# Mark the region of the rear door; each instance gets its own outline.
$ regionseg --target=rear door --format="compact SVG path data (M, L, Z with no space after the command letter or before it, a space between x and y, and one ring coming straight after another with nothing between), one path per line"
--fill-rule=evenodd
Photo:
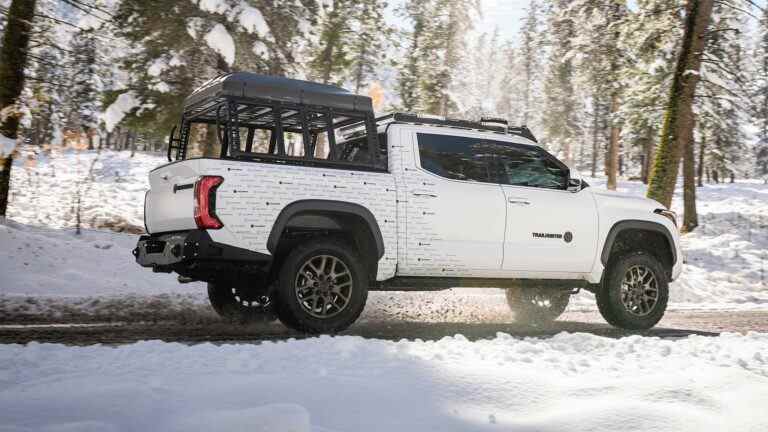
M149 233L157 233L197 229L194 217L194 184L198 177L198 160L193 159L168 164L151 171L149 175L150 189L146 194L144 210L146 227Z
M406 181L407 196L406 229L406 261L399 271L404 275L443 276L482 276L496 274L500 271L502 259L506 207L503 192L491 172L489 156L482 146L482 140L468 136L458 136L443 131L427 133L413 131L410 135L415 159L411 165L404 167L403 175Z
M503 270L515 272L542 272L556 278L558 273L585 273L590 271L595 255L598 231L598 216L593 196L587 192L571 192L566 190L569 172L567 167L539 147L506 143L493 151L498 156L500 177L507 207L507 220L505 240Z

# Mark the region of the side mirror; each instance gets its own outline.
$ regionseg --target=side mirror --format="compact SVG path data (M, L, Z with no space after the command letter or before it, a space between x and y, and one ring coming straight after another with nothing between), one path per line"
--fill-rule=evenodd
M570 192L574 193L579 192L582 188L582 180L578 178L569 178L567 184L567 190Z

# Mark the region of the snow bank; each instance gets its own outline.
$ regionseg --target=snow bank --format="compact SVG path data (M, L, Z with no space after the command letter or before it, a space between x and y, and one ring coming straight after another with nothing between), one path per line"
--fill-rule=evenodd
M76 235L73 229L62 230L38 229L9 221L4 225L0 225L0 272L3 276L0 282L0 295L63 296L124 295L138 292L147 294L168 293L180 293L203 290L197 284L189 286L179 285L174 276L167 274L156 274L137 265L130 251L135 247L137 236L85 229L81 235Z
M696 190L700 226L692 233L682 236L682 247L687 260L681 277L670 285L670 301L673 307L733 308L758 306L768 308L768 186L759 181L744 181L735 183L708 184ZM641 182L620 182L618 191L638 195L644 195L646 188ZM682 193L679 187L674 196L672 209L682 218ZM589 179L593 187L604 187L604 179Z
M117 124L119 124L128 113L135 108L139 107L141 104L134 92L130 91L120 94L117 98L106 110L102 116L102 119L105 123L107 131L111 132Z
M94 151L81 151L69 150L35 154L35 148L21 146L21 155L15 162L9 200L8 217L22 224L53 228L71 228L75 226L74 206L78 189L82 189L81 198L82 218L83 226L89 228L103 228L112 227L116 230L125 229L130 231L143 230L143 204L145 191L149 188L148 177L149 171L168 161L161 155L138 152L131 158L129 152L118 152L110 150ZM87 180L92 165L92 182Z
M215 51L219 53L230 66L234 64L235 58L235 46L233 38L222 24L216 24L206 35L204 39L207 44Z
M552 431L638 431L767 430L768 424L768 334L726 335L714 338L692 336L674 341L634 336L616 340L584 334L560 334L548 339L520 339L499 333L495 339L471 342L459 335L433 342L368 340L357 337L326 337L256 345L186 345L153 341L118 347L93 346L81 347L41 344L0 346L0 397L5 430L152 430L175 431L245 430L262 431L487 431L509 430Z

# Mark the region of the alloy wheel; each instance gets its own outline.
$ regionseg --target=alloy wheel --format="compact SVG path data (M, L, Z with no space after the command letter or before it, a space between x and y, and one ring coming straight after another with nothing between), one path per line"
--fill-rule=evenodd
M649 268L643 265L635 265L626 270L621 286L621 301L626 311L633 315L640 317L649 315L654 309L659 299L659 289L657 280L653 271Z
M316 318L325 319L330 318L340 313L349 305L353 288L353 281L351 272L345 263L337 257L329 255L317 255L307 260L300 268L295 280L295 294L301 306L307 313Z

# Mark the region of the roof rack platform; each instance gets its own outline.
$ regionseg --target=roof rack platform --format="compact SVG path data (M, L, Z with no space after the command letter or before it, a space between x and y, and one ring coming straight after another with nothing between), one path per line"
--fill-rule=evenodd
M530 140L534 142L538 142L536 138L530 130L525 126L507 126L506 120L496 119L483 119L480 121L474 121L444 118L443 117L419 115L414 113L391 113L386 115L376 118L376 122L380 125L390 123L401 123L431 125L488 132L492 132L502 134L519 136Z

